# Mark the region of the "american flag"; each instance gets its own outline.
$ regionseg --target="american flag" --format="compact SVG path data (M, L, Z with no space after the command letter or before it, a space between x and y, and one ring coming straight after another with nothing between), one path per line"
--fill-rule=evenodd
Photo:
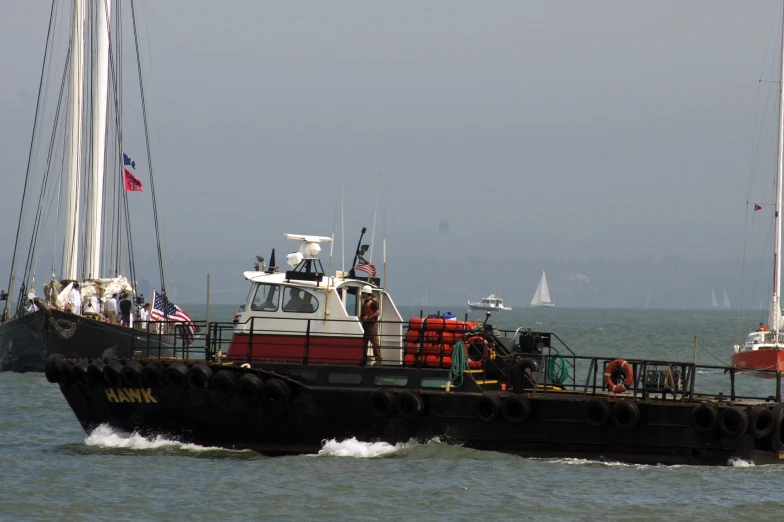
M362 261L355 266L355 270L363 271L371 276L376 276L376 267L372 264Z
M185 323L189 328L192 333L200 332L200 328L193 322L189 315L176 305L170 302L166 303L168 306L164 313L165 305L163 296L154 292L150 314L150 321L172 321Z

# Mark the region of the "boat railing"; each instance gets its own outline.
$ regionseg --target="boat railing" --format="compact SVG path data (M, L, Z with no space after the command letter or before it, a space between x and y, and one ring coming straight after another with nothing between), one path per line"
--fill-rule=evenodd
M556 334L524 330L523 338L509 346L509 338L514 339L515 331L480 329L466 331L450 329L411 331L408 323L386 321L380 331L380 348L385 356L381 366L439 369L468 374L481 388L538 393L567 393L608 396L624 399L691 401L702 398L724 401L752 400L781 402L781 371L763 370L755 373L770 376L766 394L760 394L760 379L749 379L738 369L721 366L646 359L621 359L602 356L578 356ZM135 357L175 357L189 360L228 361L237 363L296 362L304 365L329 363L359 366L372 361L372 353L363 333L324 332L324 319L306 319L303 332L303 319L276 320L274 329L265 327L265 319L249 318L246 329L240 323L195 321L190 325L170 321L150 322L145 329L133 329L131 341ZM463 340L466 368L457 368L457 343ZM329 319L330 322L356 323L356 319ZM699 394L694 390L698 375L700 380ZM493 342L493 338L506 339L506 343Z
M567 355L549 349L542 357L540 371L531 374L528 384L533 393L556 390L587 395L598 395L647 400L672 400L684 402L691 402L700 397L724 401L741 401L745 400L781 403L782 371L768 370L760 372L774 379L768 388L768 394L759 395L760 379L752 378L739 382L738 376L745 373L738 369L721 366L659 360L635 359L623 359L594 356ZM564 359L568 359L571 372L567 379L554 378L552 368L555 360L562 364ZM697 375L701 375L699 393L695 392Z

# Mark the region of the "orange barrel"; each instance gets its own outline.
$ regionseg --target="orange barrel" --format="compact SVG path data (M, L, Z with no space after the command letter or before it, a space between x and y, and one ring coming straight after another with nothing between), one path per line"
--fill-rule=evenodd
M424 319L422 318L417 317L415 318L411 318L409 322L409 329L414 330L419 330L423 329L423 327Z

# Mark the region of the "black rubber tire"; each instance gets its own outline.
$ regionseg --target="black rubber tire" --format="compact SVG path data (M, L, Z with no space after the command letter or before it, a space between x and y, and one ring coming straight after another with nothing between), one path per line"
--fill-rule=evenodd
M498 417L501 407L501 399L497 396L499 395L486 392L479 397L476 402L476 413L477 417L485 422L492 422Z
M119 388L124 386L124 381L122 375L123 364L117 360L111 360L103 367L103 375L106 382L113 388Z
M212 377L211 386L216 395L224 399L232 399L237 393L238 389L236 376L231 370L221 369Z
M188 369L187 365L180 361L176 361L169 364L164 370L166 378L167 385L176 388L184 388L188 383L187 374L188 376Z
M398 393L395 398L395 410L400 416L406 419L412 419L420 415L424 408L423 400L419 394L406 390L405 390Z
M262 389L262 403L269 405L276 405L285 404L289 400L291 393L289 386L282 380L275 377L271 377L264 382Z
M164 368L158 361L149 361L144 366L142 370L142 375L145 385L153 389L161 389L168 385Z
M610 417L615 425L620 429L627 430L634 428L639 422L641 418L641 415L639 407L635 402L629 401L622 401L613 405L613 406L610 412Z
M517 395L509 395L503 399L501 406L501 414L505 420L513 424L517 424L523 422L529 418L532 408L529 400L524 397Z
M723 408L720 412L718 424L721 432L724 436L730 439L736 439L744 434L748 428L749 424L749 420L748 415L745 409L740 407L735 406L733 407Z
M87 370L88 385L91 387L94 387L105 382L103 375L103 368L105 367L105 363L100 359L96 359L91 362Z
M705 434L712 433L716 429L718 422L718 410L714 405L707 403L703 403L693 408L691 415L691 422L693 427L698 433Z
M65 365L65 357L60 354L52 354L46 359L44 372L47 380L51 383L57 384L60 383L63 369Z
M210 386L210 382L213 376L213 372L211 368L204 363L197 363L190 368L187 375L188 384L192 388L200 390L208 390Z
M387 389L379 389L372 392L369 396L369 404L371 412L375 418L383 419L390 417L395 410L395 397L392 391Z
M768 439L770 448L773 451L779 453L784 449L784 406L780 405L772 409L773 417L773 427Z
M767 437L773 431L774 425L774 415L771 409L763 407L753 407L749 413L749 432L756 438L761 439Z
M138 388L143 387L144 383L142 372L143 368L142 364L136 360L128 360L120 372L126 385L131 388Z
M60 384L62 387L69 388L74 386L74 380L72 371L73 367L73 363L70 361L65 361L62 370L60 378Z
M599 399L592 399L587 402L585 412L585 420L587 424L593 427L602 427L608 422L610 415L610 405L607 401Z
M89 386L89 380L88 376L89 364L86 360L80 359L75 363L71 369L74 383L76 386L85 387Z
M237 382L238 396L247 402L252 404L258 401L261 397L263 383L259 377L251 373L246 373L239 378Z

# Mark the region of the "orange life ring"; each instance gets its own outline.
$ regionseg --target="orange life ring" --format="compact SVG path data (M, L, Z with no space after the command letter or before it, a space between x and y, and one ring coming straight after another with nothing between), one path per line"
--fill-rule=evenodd
M632 366L626 361L622 359L616 359L609 363L604 370L604 382L611 393L621 393L627 390L632 384L634 376ZM613 376L617 376L618 371L622 372L623 376L623 381L619 383Z

